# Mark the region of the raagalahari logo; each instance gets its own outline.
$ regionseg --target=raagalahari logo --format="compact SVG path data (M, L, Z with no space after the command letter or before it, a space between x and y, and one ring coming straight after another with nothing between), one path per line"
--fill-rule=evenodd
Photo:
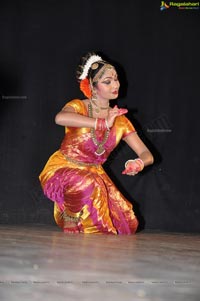
M166 3L165 1L161 1L160 10L162 11L166 10L170 8L176 8L180 10L187 9L199 10L200 8L200 2L170 2Z

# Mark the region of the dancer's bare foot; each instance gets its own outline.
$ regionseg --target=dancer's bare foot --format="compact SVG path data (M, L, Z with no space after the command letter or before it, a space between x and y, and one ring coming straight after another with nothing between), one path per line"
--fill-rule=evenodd
M64 233L80 233L80 230L78 225L80 217L80 214L79 217L73 217L69 215L68 215L66 211L65 211L62 213L63 217L64 225L63 229Z
M73 233L71 234L75 233L79 233L80 232L79 229L78 225L74 222L70 221L64 223L64 227L63 229L64 233Z

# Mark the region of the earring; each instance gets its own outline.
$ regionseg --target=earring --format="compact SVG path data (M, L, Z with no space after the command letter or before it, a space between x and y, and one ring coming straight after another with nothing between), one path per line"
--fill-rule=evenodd
M97 100L97 96L96 92L92 89L92 90L91 104L93 104L95 108L94 109L97 114L101 113L100 112L100 110L96 102Z
M92 89L92 100L95 101L97 100L97 96L96 92Z

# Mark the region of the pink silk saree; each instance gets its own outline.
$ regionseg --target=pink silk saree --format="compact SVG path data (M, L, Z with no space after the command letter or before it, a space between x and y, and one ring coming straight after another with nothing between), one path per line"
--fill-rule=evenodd
M41 173L39 177L44 193L50 200L54 201L54 217L57 224L62 228L64 227L63 214L64 210L70 217L80 217L78 220L78 226L81 233L96 233L119 234L132 234L137 231L138 221L133 211L132 205L120 192L104 170L102 166L112 151L118 144L121 140L131 133L136 132L130 121L123 115L117 117L113 126L110 130L108 139L104 146L106 151L100 156L95 154L96 147L91 138L90 128L65 127L65 136L59 149L50 157ZM87 110L83 102L78 99L74 99L66 104L66 106L72 106L78 114L88 116ZM98 139L102 140L102 133L97 133Z

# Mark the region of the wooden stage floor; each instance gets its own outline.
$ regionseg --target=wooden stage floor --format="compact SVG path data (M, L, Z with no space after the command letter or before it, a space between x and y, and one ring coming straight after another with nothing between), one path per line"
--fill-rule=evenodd
M172 301L200 301L200 235L195 234L162 233L145 231L132 236L124 236L85 234L64 234L57 226L39 225L0 225L0 300L17 301L38 300L50 301L75 300L88 301L92 300L99 301L107 300L116 301L134 300L155 301L167 300Z

